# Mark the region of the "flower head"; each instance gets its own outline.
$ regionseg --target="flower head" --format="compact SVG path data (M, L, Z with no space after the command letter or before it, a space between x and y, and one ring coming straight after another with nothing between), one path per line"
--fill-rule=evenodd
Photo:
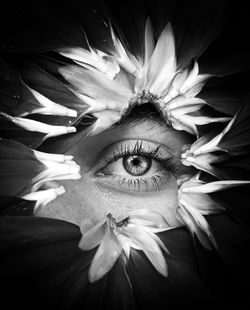
M180 187L178 191L178 202L179 206L177 212L179 220L187 227L192 235L196 235L201 244L207 249L217 248L216 240L213 235L210 227L204 216L212 214L217 214L225 211L225 208L211 198L209 194L215 192L242 185L249 184L250 181L238 180L215 181L215 182L206 183L203 181L199 180L199 174L189 178L183 179L180 183Z
M106 129L119 120L128 110L131 105L153 102L175 129L182 130L198 135L197 125L209 124L213 122L225 122L231 119L227 117L212 117L202 114L201 107L207 103L203 100L196 97L199 93L210 75L206 74L199 74L198 62L194 62L187 68L178 67L176 55L174 33L170 23L166 25L155 44L153 30L149 18L145 26L145 44L144 53L136 58L119 39L110 25L110 30L114 48L110 51L110 55L94 49L89 46L89 50L75 47L57 50L60 54L73 60L76 64L62 67L58 70L69 83L69 86L73 91L89 108L81 114L91 113L98 118L90 130L91 134L96 134ZM115 117L110 117L106 112L115 113ZM195 114L199 110L199 115Z
M95 282L109 272L123 251L126 255L127 259L129 259L131 247L132 248L143 251L149 260L161 275L167 276L167 265L161 250L169 254L168 250L160 239L155 233L158 232L168 230L174 228L169 226L163 216L156 212L142 209L142 210L131 211L126 218L119 222L114 219L110 213L108 214L106 218L89 229L81 231L83 235L80 241L79 246L82 250L87 251L99 246L94 257L89 270L89 282Z
M28 200L36 200L37 202L36 207L43 205L65 192L63 187L61 187L37 191L46 185L47 183L55 180L80 179L80 167L72 160L74 156L58 154L52 154L36 151L22 144L12 140L0 139L0 171L1 175L0 190L0 194L12 197L19 197Z

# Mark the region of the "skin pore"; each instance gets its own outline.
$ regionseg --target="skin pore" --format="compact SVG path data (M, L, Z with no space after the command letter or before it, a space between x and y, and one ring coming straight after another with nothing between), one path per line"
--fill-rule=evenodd
M180 158L181 151L184 145L192 142L192 138L187 134L173 129L166 125L159 114L151 107L140 107L132 111L131 115L113 127L95 136L81 137L83 133L77 133L72 139L77 139L79 143L73 144L65 153L65 140L60 148L57 143L57 152L73 155L75 162L81 166L81 179L70 181L59 181L64 185L66 193L39 210L35 215L65 220L79 225L84 223L88 225L100 221L110 212L118 221L126 217L129 210L146 208L160 212L171 226L181 225L176 219L177 199L177 176L187 173L187 168L181 165Z

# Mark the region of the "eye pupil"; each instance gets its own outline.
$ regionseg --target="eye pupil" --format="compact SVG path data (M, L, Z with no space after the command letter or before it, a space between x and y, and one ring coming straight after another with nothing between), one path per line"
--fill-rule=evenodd
M130 174L134 176L140 176L145 174L150 168L152 163L150 158L144 157L146 156L135 155L129 156L124 156L123 161L123 165L126 171Z

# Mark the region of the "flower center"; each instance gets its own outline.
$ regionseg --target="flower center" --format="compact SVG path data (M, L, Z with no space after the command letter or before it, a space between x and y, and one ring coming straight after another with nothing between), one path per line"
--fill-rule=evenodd
M122 227L127 225L129 220L129 217L127 217L122 220L117 222L115 218L113 217L111 213L108 213L107 216L108 225L114 229L121 229Z
M162 101L158 96L151 93L145 90L143 90L143 91L139 93L135 93L134 95L130 97L129 101L129 105L136 105L134 104L140 105L145 103L149 103L153 104L158 105L162 103Z

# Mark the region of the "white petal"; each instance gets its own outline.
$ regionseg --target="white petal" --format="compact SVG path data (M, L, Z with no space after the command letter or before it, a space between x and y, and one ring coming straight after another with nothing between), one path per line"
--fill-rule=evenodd
M89 105L90 106L84 113L84 114L93 113L99 112L107 110L114 110L122 112L127 109L129 105L129 101L128 98L116 96L114 94L110 96L106 93L104 93L102 99L97 99L86 96L81 94L77 94L78 97L85 103ZM103 93L101 93L100 92L98 96L99 96Z
M122 234L118 234L117 237L128 259L130 255L130 250L132 246L133 248L131 240L126 236Z
M167 103L166 108L168 110L172 110L177 108L181 108L187 106L193 105L202 106L206 103L203 99L197 98L187 98L183 96L178 96Z
M103 239L106 232L107 226L106 219L98 223L88 230L84 232L81 230L83 235L79 243L79 248L80 248L85 251L90 250L94 248L101 243L102 239Z
M154 51L152 57L151 57L147 74L145 89L159 96L163 95L175 75L176 67L175 45L174 36L172 28L170 24L168 24L163 31L160 36L158 40Z
M203 116L198 116L182 115L184 116L180 116L180 119L186 123L189 124L203 125L212 123L217 122L226 122L232 119L229 117L217 117L219 118Z
M222 175L222 171L221 173L220 170L212 166L211 164L217 162L219 156L208 153L204 154L202 154L197 156L187 155L185 158L181 159L182 164L186 165L187 166L191 166L191 165L200 170L206 171L207 172L217 177L219 177L219 175Z
M82 94L77 94L77 96L87 104L89 105L89 108L83 113L86 114L93 113L103 111L108 109L106 102L103 102L87 96Z
M188 152L188 149L187 152L194 153L194 151L202 146L213 139L214 138L214 134L212 133L208 134L206 134L202 136L193 143L190 148Z
M114 58L119 64L122 67L128 72L137 76L138 72L139 70L140 72L140 65L136 58L131 56L129 52L125 50L125 49L122 44L118 38L115 34L112 27L110 25L111 34L116 53L114 56Z
M182 187L182 192L185 193L210 193L219 191L223 190L237 186L243 185L250 184L250 181L240 180L227 180L223 181L217 181L208 183L193 187L183 188Z
M111 80L102 73L94 68L90 70L84 69L77 66L71 65L59 69L60 72L65 79L70 82L79 98L79 94L87 96L96 100L111 109L122 110L127 108L129 103L129 99L132 94L131 89L127 88L126 85L121 84L116 80Z
M199 67L197 62L194 62L193 68L192 69L189 73L188 77L187 78L180 89L180 93L184 93L188 90L195 84L196 84L196 80L199 72Z
M183 84L180 89L180 93L184 94L188 97L195 96L199 93L203 86L206 80L211 77L211 75L205 74L198 75L199 69L198 64L199 63L195 62L193 67L189 74L189 75L186 80Z
M218 145L221 140L225 134L229 131L233 124L236 118L237 114L231 120L222 132L216 136L211 140L206 143L207 144L202 145L198 148L197 148L193 151L194 155L198 155L203 153L216 151L220 149L219 148Z
M78 47L76 48L70 47L72 48L63 48L58 50L60 54L73 60L80 65L84 66L85 68L85 64L88 64L96 68L106 74L107 74L112 80L119 71L119 67L117 63L106 54L100 51L95 52L92 48L91 51Z
M177 119L184 115L188 114L189 113L196 112L200 110L203 104L197 103L199 104L188 105L177 108L171 109L168 113L172 116Z
M116 261L119 257L122 251L122 247L117 238L111 229L108 227L107 231L94 257L89 270L89 281L92 283L100 279L111 270Z
M177 119L172 115L170 113L169 118L174 129L178 130L183 131L183 130L193 135L197 135L197 130L196 126L192 122L188 121L184 118L182 117L178 117L178 119Z
M147 257L160 274L166 277L168 273L167 269L167 265L165 259L162 254L161 250L158 244L152 236L151 234L142 229L139 229L136 225L132 224L128 224L128 225L124 227L123 232L125 234L133 241L140 246L143 251Z
M128 214L130 223L138 224L144 226L150 226L156 228L163 228L168 229L170 226L165 218L159 213L158 212L146 209L138 209L136 210L130 211Z
M72 117L77 117L77 111L70 109L67 108L52 101L33 89L28 86L25 83L25 86L33 95L36 99L41 105L42 107L36 109L31 112L35 113L47 115L56 115ZM28 113L24 113L19 116L26 116L27 114Z
M92 125L88 134L91 135L95 135L107 129L117 122L121 119L121 113L111 110L107 110L105 111L94 113L94 116L97 117L97 121Z
M63 186L60 186L60 187L43 190L27 194L21 197L22 198L26 200L36 201L36 203L34 209L34 213L39 209L37 208L43 207L56 198L64 193L65 193L65 190Z
M190 97L192 98L199 94L203 87L204 87L205 83L205 81L203 82L201 82L194 85L194 86L184 93L185 98L186 97Z
M153 31L152 24L150 18L147 18L145 29L145 35L144 60L144 64L145 68L147 66L152 55L154 50L155 44L154 36Z
M183 70L185 71L178 72L175 76L173 80L165 97L164 96L164 101L167 102L168 102L172 99L176 97L180 94L180 89L183 84L187 78L189 73L189 70Z
M42 152L35 150L34 149L34 154L37 159L42 162L43 162L43 160L47 161L51 161L61 163L72 161L73 157L72 155L56 154Z
M192 212L183 207L182 207L178 209L178 212L182 219L185 224L192 234L196 234L196 235L201 243L206 249L211 250L212 250L210 243L217 249L217 245L215 240L212 234L209 226L205 218L197 211L192 210Z
M43 133L47 133L46 138L62 135L64 134L76 132L76 127L58 126L50 125L40 122L28 119L17 117L11 117L13 122L17 124L19 126L29 131L34 131Z
M61 163L43 160L44 161L41 161L47 168L36 176L36 177L31 180L32 186L31 191L35 191L39 188L46 182L56 180L62 180L66 179L71 180L75 180L81 178L80 171L80 166L75 163L76 162L70 161L63 163Z
M188 209L193 208L197 210L203 215L207 215L220 213L226 209L219 205L219 203L213 200L210 196L211 195L200 193L190 193L183 192L179 193L178 198L179 203Z

